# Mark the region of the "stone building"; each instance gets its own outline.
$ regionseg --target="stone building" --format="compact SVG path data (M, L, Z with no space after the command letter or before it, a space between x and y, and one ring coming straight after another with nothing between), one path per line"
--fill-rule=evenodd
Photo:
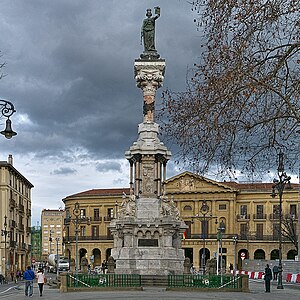
M56 210L54 209L43 209L41 215L41 233L42 243L41 241L42 247L42 259L47 262L47 257L51 254L56 254L58 250L58 255L62 255L64 251L63 248L63 227L65 215L65 211L61 209Z
M1 259L0 262L0 272L3 274L15 273L16 269L24 270L31 260L31 190L33 186L13 165L13 158L10 154L7 161L0 161L0 221L2 233L1 239L0 250Z
M186 256L190 258L195 268L202 268L203 261L202 258L205 251L205 261L215 256L218 250L221 256L220 244L217 240L217 233L221 223L225 225L222 235L222 253L226 268L236 260L237 267L241 266L241 256L243 252L246 259L278 259L278 229L279 215L278 211L279 199L271 197L272 183L254 183L218 182L189 172L185 172L166 180L165 185L167 196L175 202L182 218L188 227L183 237L182 245ZM109 229L110 221L115 218L121 205L123 193L128 194L130 189L96 189L69 196L63 199L66 211L65 226L65 235L64 239L67 256L75 259L75 228L73 211L76 202L80 203L80 223L78 223L78 243L79 259L86 257L92 266L100 265L102 260L106 260L109 256L113 247L113 238ZM284 191L283 198L283 219L291 219L296 224L298 219L299 193L299 184L292 184L293 189ZM294 245L284 237L283 242L283 260L295 258L296 253ZM204 200L209 210L202 214L201 209Z

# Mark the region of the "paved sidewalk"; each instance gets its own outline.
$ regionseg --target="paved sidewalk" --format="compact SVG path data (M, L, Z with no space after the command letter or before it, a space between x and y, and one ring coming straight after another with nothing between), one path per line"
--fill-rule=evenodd
M250 282L250 293L226 292L201 292L167 291L162 288L148 287L143 290L145 291L108 291L86 292L74 292L61 294L57 289L50 288L46 285L42 299L39 295L37 285L34 285L34 294L32 299L63 300L102 300L100 299L111 300L123 299L130 300L164 300L201 299L205 300L206 299L239 300L243 299L248 300L285 300L300 299L300 285L289 285L285 284L285 290L277 290L275 283L272 284L271 293L265 293L263 282ZM0 292L0 299L28 299L24 294L24 286L20 284L18 289L12 289L6 293Z

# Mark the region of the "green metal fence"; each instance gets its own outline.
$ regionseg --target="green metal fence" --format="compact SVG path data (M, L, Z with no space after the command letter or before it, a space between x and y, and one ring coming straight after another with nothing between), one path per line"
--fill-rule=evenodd
M208 288L215 289L242 289L242 278L238 276L224 275L189 275L168 275L168 287L179 288L205 288L210 289Z
M75 275L67 274L67 288L81 288L116 287L141 287L141 276L134 274L103 274L97 275L81 274Z

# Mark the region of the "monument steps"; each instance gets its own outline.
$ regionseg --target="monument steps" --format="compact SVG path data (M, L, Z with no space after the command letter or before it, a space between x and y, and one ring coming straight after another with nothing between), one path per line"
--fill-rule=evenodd
M141 275L141 285L144 286L154 286L167 287L168 285L168 276L166 275Z

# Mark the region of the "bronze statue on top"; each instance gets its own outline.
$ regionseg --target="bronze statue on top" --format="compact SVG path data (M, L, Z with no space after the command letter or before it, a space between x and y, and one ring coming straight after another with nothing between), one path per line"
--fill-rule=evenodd
M141 58L149 58L147 59L155 58L159 58L160 55L158 54L156 49L155 48L155 22L160 16L160 7L155 7L155 12L156 16L152 17L152 14L151 9L147 9L146 15L147 17L148 18L144 19L143 24L141 30L141 43L143 39L143 41L144 47L144 51L142 55L141 53Z

